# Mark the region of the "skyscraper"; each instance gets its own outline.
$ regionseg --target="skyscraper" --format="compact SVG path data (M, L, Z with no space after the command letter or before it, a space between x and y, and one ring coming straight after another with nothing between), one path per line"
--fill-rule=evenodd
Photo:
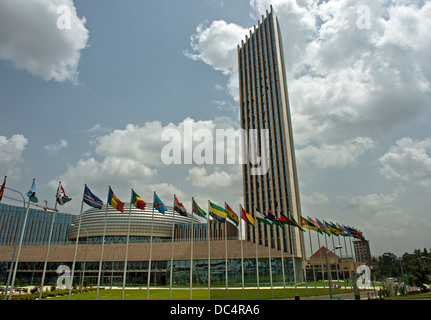
M266 17L262 16L262 20L238 46L238 58L240 105L241 128L245 130L247 138L243 146L249 153L249 161L243 165L243 177L244 205L247 211L254 214L256 209L266 214L268 210L279 218L281 214L285 216L292 215L296 221L300 221L301 210L293 140L290 110L282 42L278 20L271 5L270 13L266 12ZM284 225L282 229L277 227L269 227L260 223L257 229L248 227L246 231L246 239L254 242L256 238L258 243L273 248L278 249L301 258L303 254L303 238L301 231L297 228ZM267 170L256 171L252 155L255 146L261 161L260 166L268 165ZM251 129L255 129L257 139L253 141L250 137Z

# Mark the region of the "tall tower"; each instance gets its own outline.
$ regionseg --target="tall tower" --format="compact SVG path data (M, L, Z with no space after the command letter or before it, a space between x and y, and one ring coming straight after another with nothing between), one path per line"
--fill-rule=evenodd
M253 147L257 146L257 154L263 161L267 160L268 169L256 174L254 162L249 160L243 167L243 178L244 206L247 211L254 214L256 209L266 214L268 209L276 216L291 214L299 224L301 214L299 192L292 131L290 110L282 42L278 20L271 5L270 13L266 12L266 17L262 16L262 20L238 47L238 60L241 128L245 130L247 138L253 128L257 134L256 144L252 145L252 139L248 138L247 143L243 143L243 155L247 151L253 153ZM301 231L297 228L284 225L282 229L275 226L269 227L260 223L257 229L253 229L248 226L246 232L246 239L253 242L257 239L258 243L273 248L278 249L298 257L303 258L303 238ZM268 139L264 140L267 132ZM265 151L265 140L267 143Z

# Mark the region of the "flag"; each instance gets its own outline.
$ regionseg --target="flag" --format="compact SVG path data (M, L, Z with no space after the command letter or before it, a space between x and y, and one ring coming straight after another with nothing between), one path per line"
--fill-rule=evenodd
M304 228L318 232L319 228L313 224L308 220L301 216L300 218L301 224Z
M227 217L227 211L223 208L211 202L210 201L209 212L211 217L220 222L225 222L225 221Z
M63 205L68 202L72 200L72 198L70 198L66 195L63 187L61 183L60 181L60 183L57 191L56 200L59 205Z
M99 209L101 209L103 205L103 201L92 193L89 188L85 185L84 195L83 199L86 204L92 207Z
M345 237L349 236L349 233L337 223L336 224L336 225L340 232L340 236L341 235Z
M323 234L323 232L318 224L318 223L308 216L307 215L307 220L317 228L317 232L320 232L318 233Z
M167 207L165 206L161 200L154 191L154 201L153 205L155 209L159 211L159 212L163 214L167 211Z
M119 211L123 213L124 213L124 204L113 192L111 188L112 187L109 187L108 200L107 202L113 207Z
M296 221L291 213L289 215L289 219L293 222L295 227L298 227L301 231L305 232L305 231Z
M255 225L254 218L250 215L241 207L241 215L243 220L246 221L246 222L254 227L255 227Z
M280 214L279 219L281 222L286 224L294 226L292 225L294 225L292 221L284 215L282 214Z
M273 223L273 224L278 225L276 226L282 227L282 223L273 213L268 210L267 211L267 217L268 215L271 221L272 219Z
M287 224L298 228L302 231L305 232L305 231L295 220L291 214L288 216L291 218L289 218L282 214L280 214L279 220L283 223L287 223Z
M132 192L131 203L137 208L143 210L145 209L146 203L132 188Z
M362 233L358 230L352 227L346 227L346 228L348 231L352 236L353 237L357 239L362 240L364 241L365 239Z
M227 216L238 228L239 223L239 219L237 215L236 214L227 203L225 203L226 213L227 211Z
M6 177L5 175L4 181L0 190L0 201L1 201L3 196L6 182Z
M322 231L326 233L329 236L333 235L332 234L329 230L321 221L316 218L316 220L318 224Z
M270 218L268 217L262 213L257 209L255 210L256 212L256 219L261 222L266 224L272 226L272 221L268 219Z
M183 205L184 204L180 203L176 196L174 196L175 200L174 207L175 211L179 213L179 214L183 216L188 217L186 209Z
M33 179L33 181L32 185L30 189L27 193L26 195L28 196L30 201L36 203L38 202L38 198L36 196L36 190L35 179Z
M339 235L339 230L331 224L326 222L325 220L324 222L326 226L332 234L338 237Z
M192 212L201 217L206 219L207 217L207 213L199 207L197 203L196 203L194 199L193 198L192 211Z
M342 225L343 230L345 230L347 234L347 236L353 237L350 231L346 226Z

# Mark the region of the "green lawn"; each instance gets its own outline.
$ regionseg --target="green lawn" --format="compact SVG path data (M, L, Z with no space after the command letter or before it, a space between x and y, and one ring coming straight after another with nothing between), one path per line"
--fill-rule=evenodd
M286 288L286 294L284 288L273 289L272 294L270 288L266 287L259 290L259 298L257 289L245 289L244 296L245 300L259 300L293 298L295 297L295 288ZM105 289L99 291L99 300L122 300L122 289ZM125 289L125 300L147 300L147 289ZM149 300L169 300L169 289L160 289L150 288ZM190 300L190 289L172 289L172 300ZM192 300L208 300L208 289L193 289L192 295ZM211 289L211 300L226 300L226 292L225 288L219 288L215 289ZM96 292L89 292L81 294L75 294L71 296L71 300L96 300ZM243 300L242 289L234 289L230 288L228 291L228 300ZM307 293L305 287L298 287L297 292L300 297L306 297ZM317 288L317 295L329 295L329 289L326 287L326 294L323 288ZM315 287L308 287L308 296L315 296ZM48 299L53 300L69 300L67 295ZM339 293L348 293L352 291L348 288L346 292L343 287ZM334 294L338 294L338 289L334 289Z

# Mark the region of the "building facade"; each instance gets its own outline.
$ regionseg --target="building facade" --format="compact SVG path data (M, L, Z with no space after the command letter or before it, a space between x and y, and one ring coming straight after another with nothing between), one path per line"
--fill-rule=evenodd
M165 214L155 213L154 220L150 209L143 212L133 208L131 214L120 214L110 206L100 209L89 209L79 216L56 214L53 240L50 245L45 284L51 284L58 276L56 270L61 264L71 267L76 257L75 279L88 278L90 283L97 283L99 266L102 259L102 273L100 281L102 285L122 285L124 265L127 261L126 285L142 286L146 285L151 250L151 285L169 285L171 269L174 286L189 286L189 274L192 267L194 286L207 286L208 272L210 272L211 285L224 284L226 263L230 285L241 285L241 257L243 257L245 282L247 286L282 284L283 279L288 283L300 282L303 278L303 236L299 230L290 226L272 227L257 222L255 229L240 221L245 228L245 240L238 236L238 228L228 222L222 223L214 221L202 224L191 217L183 217L169 208ZM238 47L241 127L248 133L256 132L255 139L249 139L245 146L250 151L256 146L255 158L243 166L244 209L253 215L256 208L263 212L269 210L275 215L291 215L299 222L301 213L286 76L280 32L277 19L272 9ZM30 283L41 277L48 246L47 234L51 213L39 210L33 210L26 226L24 241L19 260L17 278L24 278ZM10 206L1 206L0 224L0 283L5 283L15 254L25 210ZM258 154L261 159L260 169L253 166ZM14 211L21 212L15 218ZM75 257L75 242L78 249ZM153 204L146 204L151 209Z
M278 217L282 214L288 217L290 213L297 222L301 214L299 192L289 103L282 40L278 21L271 6L271 11L266 13L266 17L262 16L262 20L238 46L238 54L241 128L246 132L243 142L243 156L247 156L248 161L243 166L243 176L244 206L247 212L254 214L256 209L264 213L268 210ZM246 232L247 240L252 241L283 251L298 258L303 259L303 236L299 230L286 225L282 228L265 226L259 223L256 229L248 227Z
M269 285L271 268L273 284L282 284L284 272L287 283L292 283L295 276L292 259L273 248L270 252L267 247L239 240L237 227L228 222L222 223L213 220L208 223L201 223L198 219L175 214L170 206L165 214L161 214L156 211L152 221L152 204L147 204L147 209L141 211L132 206L131 212L120 213L110 206L83 212L82 216L60 213L56 213L53 226L53 236L51 240L46 272L45 285L51 285L58 277L57 268L62 265L68 266L71 270L75 259L74 280L80 284L83 276L90 284L97 284L102 250L102 240L105 233L105 242L102 259L101 286L122 286L124 274L124 266L127 261L126 286L145 286L147 282L150 253L152 225L154 222L151 261L151 285L163 286L169 285L171 267L174 286L190 286L190 268L193 268L193 286L206 286L208 279L208 260L210 260L211 286L224 285L226 260L228 265L229 286L241 286L241 256L243 256L244 270L246 285L257 286L257 269L259 273L259 281L261 285ZM24 233L22 249L20 253L16 279L24 279L29 284L34 284L41 279L47 252L52 213L44 210L30 209ZM11 269L11 263L17 252L26 208L7 205L0 205L0 233L2 241L0 245L0 284L5 285ZM79 235L76 259L74 253L79 228ZM127 235L129 235L128 257L126 261ZM270 253L271 260L267 259ZM209 229L209 242L207 235Z
M354 241L353 242L353 246L356 258L358 262L369 265L371 262L371 253L369 243L369 241L366 241L356 240Z

